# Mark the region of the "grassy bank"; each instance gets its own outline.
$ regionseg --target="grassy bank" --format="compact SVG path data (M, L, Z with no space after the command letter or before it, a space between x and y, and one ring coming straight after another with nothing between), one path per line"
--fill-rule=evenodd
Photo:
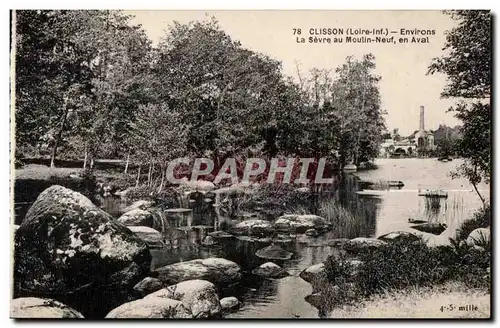
M483 318L485 319L490 317L490 295L485 289L470 289L466 284L455 282L450 282L443 285L418 288L414 287L404 290L385 292L380 294L374 295L358 304L335 308L330 314L330 318L353 318L357 319L362 318ZM473 305L474 308L466 310L465 305Z
M491 242L487 240L478 240L473 243L466 241L469 234L474 229L489 226L490 209L487 207L478 211L471 219L464 222L460 228L456 239L451 240L451 245L428 247L422 238L415 236L392 241L386 245L373 248L368 248L355 255L354 262L352 254L341 253L329 257L325 262L325 274L312 282L316 294L315 301L319 306L321 312L336 317L362 316L390 317L396 313L402 313L400 317L424 316L428 313L433 315L439 311L439 307L431 311L434 303L433 297L444 304L467 305L469 291L474 298L475 304L481 303L483 307L478 313L464 312L436 314L436 317L457 316L482 316L490 310L484 306L491 291ZM414 308L415 302L421 302L421 309ZM384 306L394 308L383 310ZM401 311L393 307L402 307ZM379 315L377 308L381 308Z

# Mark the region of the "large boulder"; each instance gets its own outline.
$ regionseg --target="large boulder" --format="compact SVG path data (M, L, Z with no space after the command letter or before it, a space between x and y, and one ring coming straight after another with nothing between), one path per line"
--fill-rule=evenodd
M303 270L299 275L302 279L309 283L311 283L322 278L326 275L325 271L325 267L324 263L320 263L311 266Z
M147 295L157 291L163 288L163 282L160 280L156 278L152 277L146 277L135 285L133 289L135 290L140 297L143 297Z
M205 259L199 259L167 265L154 270L158 273L158 278L167 284L172 285L183 281L199 279L206 280L218 285L230 284L241 279L241 268L234 262L221 258L209 258Z
M177 319L192 318L192 315L188 309L179 301L167 298L162 298L155 297L151 298L145 298L125 303L114 309L107 314L105 318L112 319Z
M256 254L257 257L270 260L289 260L292 256L294 254L285 250L280 246L273 243L273 244L270 245L257 251Z
M484 247L488 245L491 241L490 229L488 228L477 228L470 233L466 240L467 245L472 246L477 246Z
M412 226L410 227L413 229L424 232L430 233L435 235L439 235L444 232L447 228L447 224L443 223L435 222L431 222L427 223L424 223Z
M55 185L42 192L29 210L24 220L17 231L15 238L14 259L14 283L15 297L37 296L55 299L76 309L87 318L102 318L110 309L133 299L133 286L150 271L151 255L145 243L126 227L115 220L109 215L97 207L86 197L69 189Z
M422 239L419 236L413 233L404 231L394 231L396 232L391 232L378 237L380 240L388 242L405 242L409 243L418 242Z
M142 240L151 248L160 248L165 246L164 238L162 234L158 231L152 228L144 226L129 226L128 228Z
M274 231L273 225L269 221L258 219L248 219L250 220L243 221L237 224L231 228L231 232L236 235L257 236L267 236L271 235Z
M387 242L375 238L371 238L360 237L349 240L347 243L346 242L343 246L343 250L344 249L348 252L353 253L357 253L363 251L370 250L374 250L380 247L386 246Z
M154 219L152 214L148 211L138 208L132 210L127 212L118 218L117 220L121 223L127 226L142 226L153 227L153 223Z
M276 264L271 262L266 262L253 270L252 273L259 276L267 278L275 278L277 279L285 277L289 275L289 273L285 270Z
M167 298L181 301L186 308L191 312L193 318L210 318L219 317L221 313L221 306L215 285L208 281L204 280L189 280L168 287L160 290L145 297L145 299L162 298Z
M326 220L320 216L308 214L300 215L292 214L290 215L285 215L281 216L277 219L274 224L275 229L279 231L303 233L310 229L314 229L320 231L328 230L330 226Z
M26 297L24 298L19 298L11 300L10 307L10 317L16 319L26 318L33 319L78 319L84 318L82 314L64 304L52 299L45 299L33 297Z

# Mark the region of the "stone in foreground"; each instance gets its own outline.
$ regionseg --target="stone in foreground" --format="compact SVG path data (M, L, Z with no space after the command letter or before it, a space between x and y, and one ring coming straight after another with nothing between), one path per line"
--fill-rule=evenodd
M357 253L363 251L369 250L373 250L387 245L387 242L375 238L371 238L359 237L350 240L342 246L347 252L352 253Z
M109 312L106 316L107 319L175 319L192 318L192 315L188 309L179 301L167 298L161 298L155 297L153 298L145 298L123 304Z
M273 278L277 279L285 277L289 275L289 273L285 270L276 264L271 262L267 262L254 269L252 272L255 276L256 275L267 278Z
M168 287L160 290L145 297L145 299L164 298L181 301L186 308L190 311L193 318L213 318L220 317L221 311L221 306L215 285L205 280L188 280Z
M217 285L228 284L238 281L241 277L241 268L234 262L221 258L209 258L205 259L197 259L189 261L176 263L159 268L155 270L158 274L158 278L168 285L172 285L184 281L198 279L207 280Z
M15 297L20 297L36 295L55 299L79 311L87 318L101 318L114 307L134 299L133 286L147 275L150 269L151 255L145 243L126 227L115 220L108 214L97 207L86 197L62 186L54 185L42 192L31 207L16 233L14 253L14 285Z
M227 312L235 310L239 308L241 303L240 302L236 297L230 296L232 297L226 297L221 299L220 302L221 307L223 312Z
M84 318L82 314L64 304L52 299L45 299L33 297L26 297L24 298L19 298L11 300L10 307L10 317L16 319L24 318L29 319L80 319Z
M267 259L272 260L288 260L292 257L293 253L291 253L285 250L280 246L275 244L271 244L271 245L257 251L256 254L259 258Z

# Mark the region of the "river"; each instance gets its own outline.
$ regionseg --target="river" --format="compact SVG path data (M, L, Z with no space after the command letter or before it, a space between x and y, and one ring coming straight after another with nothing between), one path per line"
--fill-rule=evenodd
M243 279L239 285L222 291L222 296L235 296L243 303L239 311L229 314L228 318L319 318L318 310L303 299L313 292L311 286L298 276L301 271L314 264L320 263L337 250L332 247L322 246L320 242L333 238L376 237L392 231L413 231L407 218L419 218L446 223L448 227L440 236L428 235L430 244L444 244L462 221L470 216L481 204L480 200L469 183L463 179L451 179L448 173L462 163L459 159L444 163L433 159L407 158L409 159L376 159L377 169L352 173L344 176L339 188L333 192L327 201L340 203L356 216L356 227L352 229L339 229L334 227L332 231L315 239L312 243L306 244L295 241L281 246L294 254L290 260L275 262L290 272L290 276L279 280L261 279L251 274L252 270L266 261L255 256L256 251L270 244L233 239L226 241L219 245L208 247L200 246L200 242L209 229L204 229L188 232L188 236L181 246L174 249L155 249L151 251L153 256L152 269L169 264L198 258L221 257L234 261L242 267ZM377 196L363 195L356 194L361 188L360 181L381 181L394 180L404 182L404 187L391 189L383 188L377 191ZM448 198L440 200L439 207L428 209L425 198L417 195L418 189L440 189L448 191ZM116 204L110 198L102 205L105 210L116 216ZM479 188L484 197L489 198L489 185L481 184ZM215 220L223 220L218 216Z
M354 229L348 234L335 230L318 238L317 245L322 240L338 237L376 237L392 231L412 231L408 218L418 218L447 223L448 229L439 236L427 235L431 244L444 244L462 221L470 216L481 204L480 200L469 183L463 179L451 179L448 173L461 163L460 159L445 163L432 159L409 158L411 159L380 159L376 161L378 168L373 170L357 172L347 176L332 201L340 201L353 212L364 227L360 229ZM220 256L238 263L245 273L241 283L238 287L229 290L224 294L237 296L243 304L240 310L227 316L231 318L318 318L318 310L303 299L312 292L312 287L298 276L301 271L314 264L322 262L337 249L328 246L306 245L296 242L282 246L294 254L291 260L276 263L288 270L290 276L279 280L259 279L250 274L251 270L266 261L255 256L255 251L270 244L242 241L235 241L212 248L196 247L176 252L157 250L153 251L154 259L152 267L203 257ZM401 180L405 185L400 189L378 190L378 197L359 195L355 193L359 188L356 177L365 180L375 181L384 180ZM449 197L441 200L439 209L429 210L426 205L424 197L418 196L418 189L438 189L447 190ZM484 196L489 197L489 186L483 184L478 187ZM198 240L204 236L197 236Z

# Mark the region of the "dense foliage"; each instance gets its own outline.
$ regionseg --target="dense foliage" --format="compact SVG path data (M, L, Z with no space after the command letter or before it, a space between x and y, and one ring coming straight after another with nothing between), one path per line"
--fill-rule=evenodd
M217 166L228 157L275 157L280 156L327 157L330 165L337 167L370 160L376 157L384 127L378 85L380 77L374 74L375 58L369 53L359 60L349 56L345 63L330 70L314 69L305 74L299 72L298 83L283 74L280 62L268 56L245 48L221 29L215 20L170 25L158 46L153 47L141 26L132 26L130 17L118 11L42 11L20 10L16 12L16 137L18 157L51 155L53 167L58 157L84 159L84 165L93 168L94 158L114 158L126 160L126 167L143 168L142 173L148 172L148 185L156 176L161 191L164 183L165 163L173 158L202 156L212 158Z
M456 117L463 120L462 137L456 147L458 155L465 158L466 162L460 166L455 174L466 177L473 185L482 201L486 202L476 186L482 181L489 182L491 174L491 111L490 97L491 93L491 52L492 48L491 29L491 21L492 17L490 11L480 10L456 10L447 12L454 19L458 21L458 25L447 33L444 56L434 59L429 68L429 73L442 73L447 75L448 83L442 93L442 97L461 99L460 103L451 110L456 111Z

